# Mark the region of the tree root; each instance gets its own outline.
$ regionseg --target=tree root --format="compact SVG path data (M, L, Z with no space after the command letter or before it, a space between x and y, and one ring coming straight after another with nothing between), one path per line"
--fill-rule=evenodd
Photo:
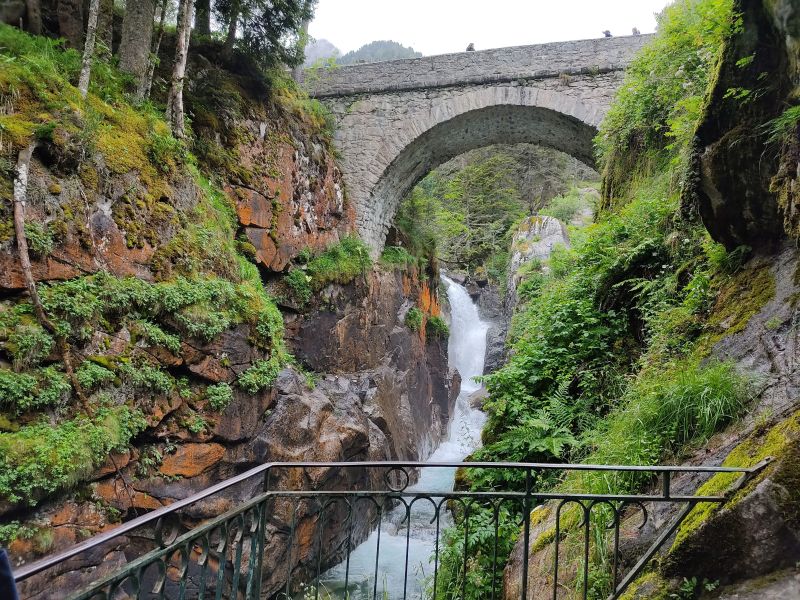
M81 385L75 373L71 348L66 337L53 323L46 314L37 290L36 281L33 275L26 235L24 230L25 218L25 210L30 160L39 142L34 142L19 152L14 183L13 204L14 225L20 262L26 285L37 319L43 328L55 337L68 378L79 400L88 414L92 413L88 401Z

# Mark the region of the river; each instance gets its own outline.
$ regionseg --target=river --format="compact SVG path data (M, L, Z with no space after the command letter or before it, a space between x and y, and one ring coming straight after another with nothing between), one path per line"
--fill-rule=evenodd
M404 576L406 553L407 532L403 520L406 510L402 505L384 517L383 524L352 552L349 563L348 584L345 588L345 563L341 564L324 573L320 580L319 598L329 599L372 600L375 591L376 549L380 543L377 571L377 599L403 598L404 585L408 585L406 599L423 599L424 579L432 575L433 566L432 559L436 538L436 526L430 522L434 514L432 504L422 501L412 505L408 555L409 562L407 583ZM450 365L458 370L462 378L461 388L448 429L448 434L429 458L428 462L459 462L480 446L480 435L485 419L483 412L469 406L468 397L481 387L472 379L482 374L486 347L486 336L489 325L480 319L477 308L464 287L444 276L451 313L450 335L448 349ZM408 490L431 492L450 492L454 487L455 468L422 468L418 482ZM446 515L441 518L441 530L449 523Z

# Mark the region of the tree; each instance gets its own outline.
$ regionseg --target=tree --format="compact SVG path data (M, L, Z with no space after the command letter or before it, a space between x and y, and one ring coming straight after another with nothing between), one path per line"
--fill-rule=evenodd
M97 31L97 43L100 47L96 49L95 53L109 59L112 52L113 38L113 30L114 0L100 0L100 10L98 18Z
M227 26L226 40L224 50L225 54L230 57L235 45L255 60L263 67L268 68L281 64L292 67L302 62L303 57L298 42L303 22L313 15L316 0L219 0L216 4L217 11ZM241 25L241 35L238 34Z
M42 29L41 0L26 0L26 28L28 32L37 35L41 35Z
M100 0L90 0L86 37L78 88L83 98L87 96L90 81L91 69L91 65L94 53L96 32L100 5Z
M120 69L134 77L137 98L141 99L143 93L150 55L151 43L154 24L155 0L126 0L126 9L122 29L122 37L119 50Z
M199 35L209 36L211 32L211 4L210 0L196 0L195 21L195 33Z
M149 98L153 80L155 68L158 62L158 55L164 32L165 19L167 12L168 4L168 0L160 0L159 13L159 23L151 54L151 59L149 62L147 72L144 83L144 88L141 94L141 99L145 100Z
M172 73L171 86L167 102L167 118L170 123L173 136L182 140L185 136L185 130L183 100L183 91L191 29L191 24L193 8L193 0L180 0L179 4L176 37L176 50Z
M57 15L59 27L59 34L66 40L69 47L77 49L82 47L83 37L83 2L80 0L58 0L57 9Z

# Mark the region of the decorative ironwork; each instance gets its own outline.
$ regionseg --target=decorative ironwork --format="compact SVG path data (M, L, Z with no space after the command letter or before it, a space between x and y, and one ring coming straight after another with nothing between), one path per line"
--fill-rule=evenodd
M479 574L488 578L492 599L501 597L505 564L500 560L501 526L518 526L523 557L549 546L551 566L546 579L556 600L566 579L574 584L575 597L587 598L593 537L599 535L610 545L610 600L618 598L698 503L724 504L726 497L673 494L672 479L678 473L740 473L739 487L766 463L750 468L658 466L653 467L510 463L347 462L343 463L269 463L222 482L188 498L135 519L55 555L20 568L14 575L24 594L25 585L42 578L47 581L74 569L75 560L124 536L138 540L126 550L128 563L96 581L87 576L85 589L73 591L70 600L222 598L323 598L467 598L469 561L477 551L474 533L484 536L480 551L491 555L491 572ZM616 475L633 472L651 473L654 483L646 493L605 495L538 490L534 483L553 471L598 471ZM504 469L519 473L523 484L518 491L443 491L418 489L413 483L420 469ZM652 506L669 505L679 509L673 519L654 534L654 542L625 574L620 552L620 531L643 528L651 522ZM225 492L240 492L251 488L250 498L224 513L204 521L197 522L198 506ZM459 566L443 575L444 531L450 526L450 541L460 544ZM529 596L529 560L522 560L518 597L526 600ZM540 533L534 541L534 527L542 527L538 510L548 507L550 536ZM393 587L380 579L389 553L392 557ZM356 562L370 567L371 574L354 573ZM565 549L567 532L573 542ZM425 572L411 572L415 564ZM326 586L335 580L335 590Z

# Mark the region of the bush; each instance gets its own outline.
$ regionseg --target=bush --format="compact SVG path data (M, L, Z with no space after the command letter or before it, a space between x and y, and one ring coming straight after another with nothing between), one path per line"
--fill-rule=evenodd
M40 258L46 257L51 254L54 248L54 243L53 238L47 227L38 222L26 222L24 225L25 236L32 254Z
M588 203L578 190L573 188L568 193L561 196L557 196L551 200L547 207L539 211L539 214L553 217L564 223L569 224L578 212L588 207Z
M17 373L4 369L0 369L0 404L5 405L8 410L14 414L18 414L33 410L56 406L66 401L72 389L65 375L51 366L28 373Z
M112 382L117 378L114 372L92 361L84 361L76 371L76 375L81 386L87 391L92 390L96 388Z
M6 349L13 357L15 369L19 371L23 368L29 368L39 365L51 352L54 345L54 340L44 329L36 325L22 325L16 327L10 334L6 343Z
M345 237L337 244L330 247L323 253L309 261L307 267L307 274L311 279L310 284L313 291L318 291L330 283L347 284L370 268L372 263L368 249L362 241L356 237Z
M311 283L312 279L303 269L296 268L291 270L284 278L284 281L290 290L295 300L304 305L311 299L312 293Z
M206 387L206 397L212 409L216 411L223 411L231 403L233 396L233 392L229 384L223 382Z
M382 252L380 262L384 265L396 268L405 268L417 264L417 259L404 248L399 246L386 246Z
M260 360L244 372L239 375L238 380L238 385L245 391L251 394L255 394L271 386L276 379L283 365L277 357L273 357L268 360Z
M429 336L447 338L450 332L447 323L440 316L431 316L426 323L426 332Z
M413 331L419 331L422 326L424 314L420 309L416 307L411 307L407 312L405 317L404 322L407 327Z

